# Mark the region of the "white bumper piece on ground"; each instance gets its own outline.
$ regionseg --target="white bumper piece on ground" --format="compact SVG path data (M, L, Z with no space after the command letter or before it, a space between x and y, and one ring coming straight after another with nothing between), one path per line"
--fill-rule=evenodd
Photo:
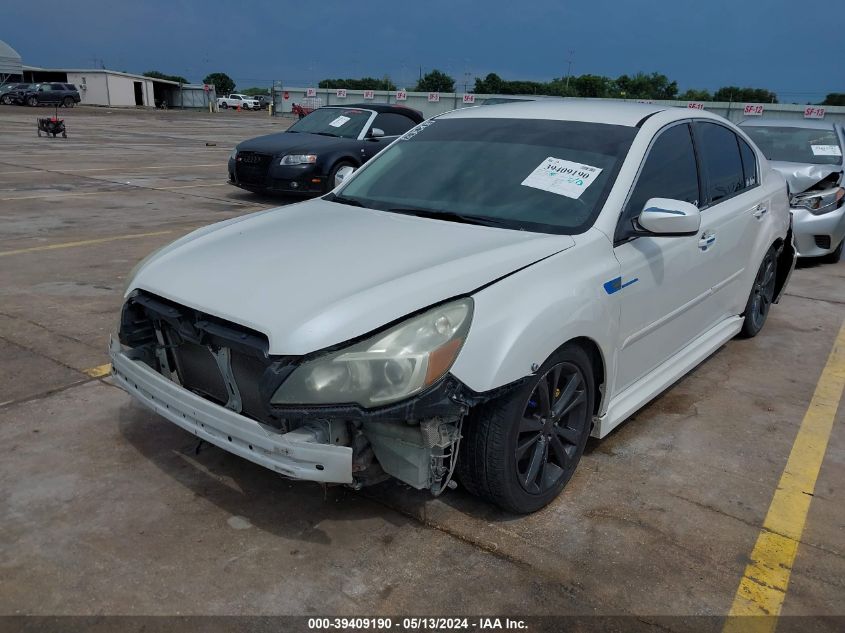
M293 431L284 433L207 400L185 389L161 375L142 362L133 360L124 354L118 341L113 336L110 341L110 352L113 375L119 385L142 403L163 417L200 438L225 450L291 478L331 483L352 483L352 447L316 443L310 433Z

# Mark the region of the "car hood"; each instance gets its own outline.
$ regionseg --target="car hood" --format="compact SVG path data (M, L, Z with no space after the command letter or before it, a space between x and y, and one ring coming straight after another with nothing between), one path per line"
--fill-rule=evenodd
M430 305L471 292L506 275L574 245L573 237L454 223L348 206L319 199L235 219L195 231L161 250L140 265L126 292L142 289L178 303L267 334L270 354L301 355L353 339Z
M800 193L808 189L831 174L837 172L843 172L843 167L841 164L837 165L823 165L804 163L777 161L770 161L770 166L782 174L787 181L791 193Z
M252 151L273 154L287 153L294 150L318 152L322 147L336 147L339 142L349 141L350 139L307 133L281 132L250 139L242 142L235 147L239 151Z

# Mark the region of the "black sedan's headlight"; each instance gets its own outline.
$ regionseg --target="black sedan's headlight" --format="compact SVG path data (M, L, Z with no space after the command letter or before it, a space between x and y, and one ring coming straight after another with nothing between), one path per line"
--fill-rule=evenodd
M466 338L472 317L473 301L468 297L441 305L411 318L363 341L304 363L290 375L271 398L271 403L278 405L317 405L355 403L367 408L390 404L415 394L434 384L451 368Z
M292 154L290 155L286 155L282 157L279 164L283 166L287 166L305 164L314 164L317 160L317 155L311 154Z

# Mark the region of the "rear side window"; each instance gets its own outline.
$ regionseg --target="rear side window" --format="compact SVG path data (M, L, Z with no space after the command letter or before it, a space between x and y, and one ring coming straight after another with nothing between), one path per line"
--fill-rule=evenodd
M745 188L745 177L737 137L730 129L714 123L703 123L697 122L696 126L698 142L703 168L707 176L707 194L704 200L710 204L715 204L722 200L731 196Z
M64 84L65 88L70 91L76 91L77 89L77 87L73 84Z
M657 197L681 200L698 206L700 198L698 173L691 135L688 124L679 124L671 127L660 133L649 151L622 215L615 236L616 241L620 241L632 235L634 231L634 219L638 217L647 201L651 198Z
M385 136L397 136L403 134L412 128L415 124L411 119L403 115L395 113L388 113L386 112L377 114L372 127L378 128L384 131Z
M51 84L51 89L55 91L61 91L65 90L65 88L63 84Z
M755 153L745 140L737 136L739 144L741 157L743 166L744 178L744 184L745 188L750 188L758 185L757 168L757 161Z

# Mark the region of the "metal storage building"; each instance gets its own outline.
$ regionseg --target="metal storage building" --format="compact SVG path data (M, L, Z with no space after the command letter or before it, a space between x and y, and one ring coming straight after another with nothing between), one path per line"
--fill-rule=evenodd
M20 81L22 78L22 64L20 55L10 46L0 39L0 84L15 81Z

